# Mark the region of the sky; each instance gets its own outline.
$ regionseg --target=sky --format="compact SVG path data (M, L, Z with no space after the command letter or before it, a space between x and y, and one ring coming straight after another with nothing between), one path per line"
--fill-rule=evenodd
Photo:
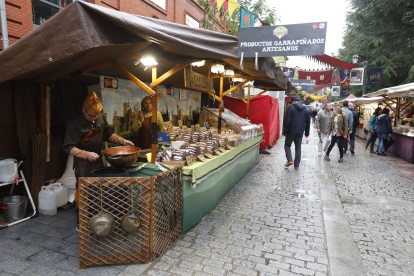
M342 37L345 30L346 14L348 8L348 4L347 0L294 0L290 1L282 0L266 0L268 5L276 8L276 11L282 21L276 23L276 25L308 23L316 22L327 21L327 34L325 48L325 54L330 55L333 53L337 54L342 44ZM317 69L322 67L306 58L300 57L289 57L287 64L288 67L293 67L298 66L304 69Z

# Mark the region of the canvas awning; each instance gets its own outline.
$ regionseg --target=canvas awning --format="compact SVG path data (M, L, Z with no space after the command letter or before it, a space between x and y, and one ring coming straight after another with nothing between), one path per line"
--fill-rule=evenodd
M365 95L365 97L369 98L381 96L384 96L388 98L393 98L404 97L410 95L414 93L414 83L408 83L410 84L405 84L397 86L386 88L381 89L377 91Z
M99 75L104 75L125 78L125 76L112 66L101 66L106 62L115 61L134 74L139 75L139 79L144 82L151 82L151 70L138 70L134 64L140 56L150 54L156 57L158 64L158 76L163 74L178 64L188 64L198 60L220 61L235 68L243 75L254 76L263 81L276 90L287 90L292 89L288 80L280 69L274 67L274 62L272 58L259 58L259 70L255 70L253 57L244 59L244 70L239 69L238 48L238 38L234 36L146 17L121 12L81 1L76 1L8 48L0 52L0 83L10 80L18 80L23 79L46 83L69 78L87 79ZM173 85L183 81L183 74L181 73L168 79L163 85ZM210 75L209 67L203 71L194 67L194 71L204 75ZM88 67L87 75L83 70Z

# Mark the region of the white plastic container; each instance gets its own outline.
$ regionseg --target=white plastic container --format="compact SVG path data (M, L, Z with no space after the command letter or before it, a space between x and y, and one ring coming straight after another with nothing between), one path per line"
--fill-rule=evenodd
M60 207L67 204L69 197L69 193L67 188L62 185L64 184L60 183L51 183L53 184L49 184L49 188L56 194L57 207Z
M17 160L9 158L11 159L8 159L0 160L0 182L4 182L8 183L17 181L19 177L18 174L18 164Z
M55 215L57 212L57 201L56 194L57 193L53 192L53 188L46 186L42 186L42 188L40 192L39 191L38 200L39 202L38 207L39 213L43 214L44 215Z

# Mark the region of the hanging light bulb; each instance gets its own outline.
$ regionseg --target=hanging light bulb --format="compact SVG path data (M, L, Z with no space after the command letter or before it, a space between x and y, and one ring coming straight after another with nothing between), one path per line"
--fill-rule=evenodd
M234 74L234 70L230 69L226 69L224 73L224 75L229 76L233 76Z
M205 60L201 60L203 61L193 62L192 64L193 66L200 67L204 66L205 62Z
M216 74L220 74L224 73L225 69L223 64L216 63L212 65L211 68L211 72Z
M233 82L242 82L245 80L242 78L232 78Z

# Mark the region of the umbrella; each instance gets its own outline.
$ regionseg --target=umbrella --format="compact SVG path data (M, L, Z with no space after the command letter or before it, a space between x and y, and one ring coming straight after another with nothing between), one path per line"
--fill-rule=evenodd
M337 128L337 129L343 138L350 144L352 148L355 148L351 141L350 141L342 131Z
M387 151L389 147L395 143L395 138L391 136L387 135L386 136L385 135L383 139L384 147L384 151Z

